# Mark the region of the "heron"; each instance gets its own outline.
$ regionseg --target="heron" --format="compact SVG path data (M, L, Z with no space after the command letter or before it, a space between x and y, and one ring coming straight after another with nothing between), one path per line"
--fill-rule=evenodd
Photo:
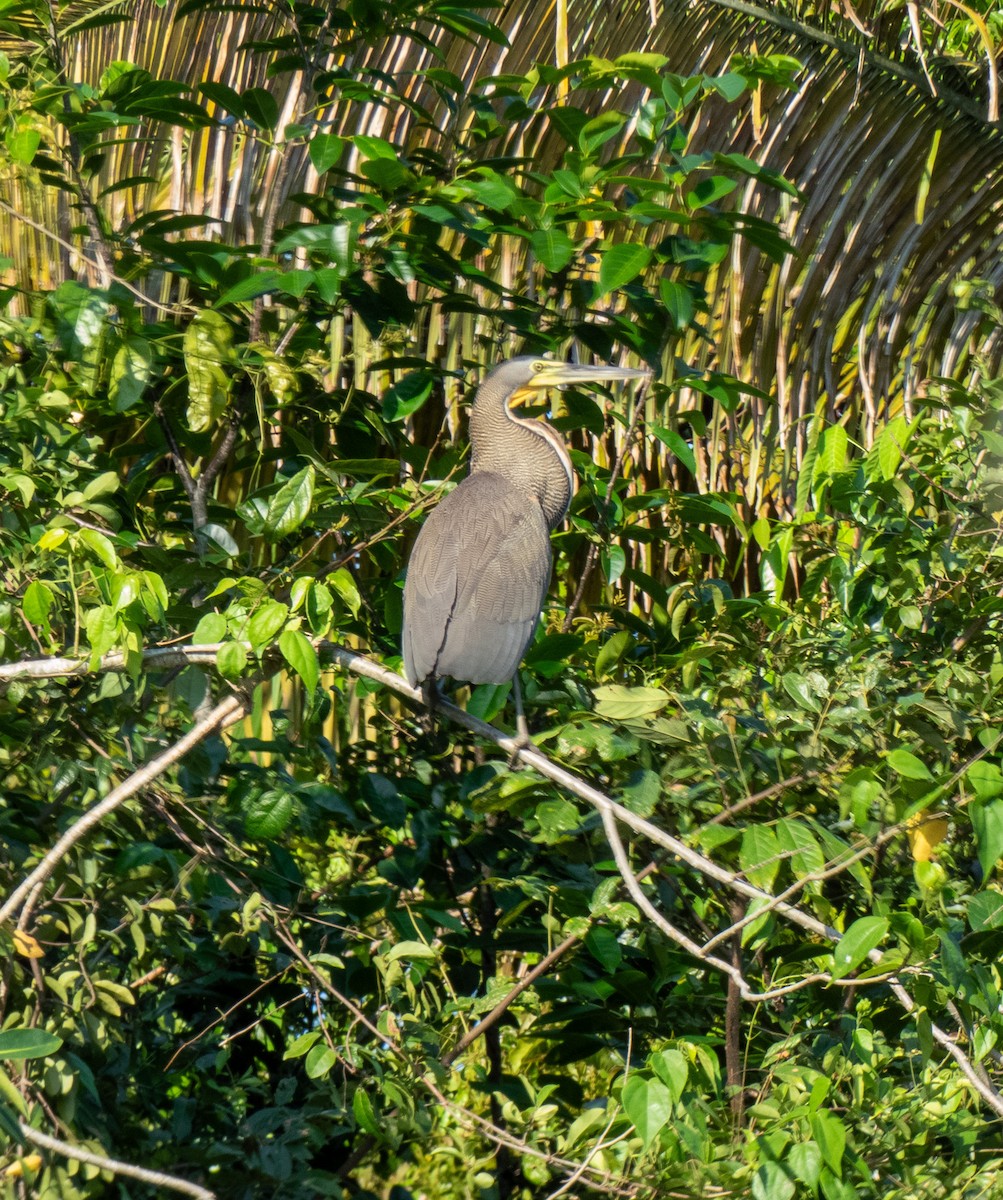
M569 453L557 431L541 419L522 416L515 410L545 389L559 385L647 378L650 370L601 365L582 365L523 355L497 365L478 387L469 420L471 461L468 475L436 505L424 522L410 556L404 588L402 647L405 676L412 686L421 686L427 705L433 707L441 678L476 684L513 683L519 742L529 743L528 730L522 710L518 668L532 638L550 582L552 563L550 533L561 523L570 505L575 481Z

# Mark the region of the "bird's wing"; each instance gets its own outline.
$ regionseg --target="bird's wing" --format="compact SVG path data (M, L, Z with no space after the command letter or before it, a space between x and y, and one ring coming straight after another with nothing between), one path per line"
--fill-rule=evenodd
M491 472L475 472L459 484L427 517L411 554L404 591L403 653L406 676L413 685L433 676L449 676L473 683L502 683L513 677L535 628L551 576L551 552L547 524L538 502Z

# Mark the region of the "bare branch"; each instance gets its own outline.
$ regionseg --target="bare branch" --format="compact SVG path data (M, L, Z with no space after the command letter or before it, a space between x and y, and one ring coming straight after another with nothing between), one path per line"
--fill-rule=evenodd
M40 884L47 880L65 854L95 826L123 803L145 787L212 733L233 723L245 715L245 705L240 699L231 696L224 700L175 743L137 770L74 823L10 895L0 908L0 924L9 919L17 910L25 898Z
M203 1200L215 1200L215 1193L199 1185L172 1175L112 1159L66 1142L35 1129L22 1121L18 1125L25 1140L44 1149L93 1166L116 1175L134 1178L157 1187L164 1188Z

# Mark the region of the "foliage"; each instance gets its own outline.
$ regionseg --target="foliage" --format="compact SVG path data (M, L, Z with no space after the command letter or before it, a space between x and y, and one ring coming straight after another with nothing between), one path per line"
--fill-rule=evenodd
M0 703L0 894L9 897L51 847L194 727L195 744L70 845L0 928L0 1115L8 1196L153 1195L152 1186L30 1146L30 1129L209 1187L218 1197L383 1195L549 1196L568 1184L579 1193L949 1197L981 1194L1001 1164L993 1136L1000 1018L998 862L1003 851L1003 775L1000 770L1000 387L990 371L934 380L905 407L899 395L868 434L824 404L777 451L797 472L789 504L763 509L747 500L776 486L768 456L734 457L750 488L710 487L699 465L731 445L724 432L774 393L679 354L689 339L717 345L710 297L737 246L789 263L778 224L730 203L746 189L796 202L797 189L759 161L693 141L709 113L748 110L764 78L782 84L796 65L781 56L739 59L723 73L676 76L662 55L631 53L467 81L437 66L425 78L454 119L445 132L392 73L349 70L350 52L390 36L498 44L503 35L479 10L441 3L335 8L292 4L278 29L257 27L250 50L276 78L299 70L305 82L287 112L267 87L208 83L199 91L117 60L104 63L97 83L71 83L61 66L78 18L29 3L4 14L15 43L4 71L8 152L36 188L62 194L92 276L22 284L3 322L0 455L3 660L80 656L87 668L9 669ZM481 367L438 337L469 320L485 363L511 347L644 359L661 370L636 412L614 404L615 438L593 396L567 393L553 419L572 445L581 488L556 548L562 590L526 659L526 704L541 747L716 867L713 877L637 836L628 849L653 921L618 868L596 813L578 797L445 729L423 731L384 685L331 670L330 645L351 645L396 666L402 564L422 511L463 464L457 400ZM229 124L245 151L308 155L318 184L285 209L280 188L254 238L218 237L201 216L109 203L140 183L104 177L128 147ZM432 141L363 126L363 113L399 106L437 133ZM543 124L561 146L553 162L509 152ZM505 689L477 688L468 710L504 720ZM248 718L225 733L205 715L233 694ZM669 453L683 466L675 490L646 461ZM355 120L333 131L323 118L334 91ZM995 309L983 301L986 343L997 336ZM809 924L748 889L783 897Z

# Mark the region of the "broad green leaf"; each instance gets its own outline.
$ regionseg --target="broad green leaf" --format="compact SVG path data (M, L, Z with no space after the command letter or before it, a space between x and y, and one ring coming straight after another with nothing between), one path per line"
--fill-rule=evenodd
M283 274L276 270L266 270L251 274L229 288L214 301L214 308L221 308L229 304L244 302L277 291L283 284Z
M886 759L888 764L896 774L908 779L932 781L934 777L924 763L909 750L900 747L888 752Z
M662 794L662 781L657 772L643 767L632 772L622 790L621 803L632 812L647 817L653 812Z
M997 764L982 760L969 767L965 774L965 779L973 788L978 799L984 801L991 800L1003 795L1003 772Z
M330 576L330 584L350 610L353 616L357 616L361 608L362 599L353 575L347 568L340 568Z
M846 1129L842 1122L828 1110L819 1110L809 1118L815 1142L819 1145L824 1162L837 1177L842 1177L842 1159L847 1140Z
M821 703L815 692L812 680L796 672L788 672L783 675L781 682L785 690L800 708L817 713L821 711Z
M76 542L85 546L110 570L116 570L120 565L114 546L108 537L97 530L85 528L77 531L74 536Z
M58 1051L63 1046L63 1039L55 1035L40 1029L8 1029L0 1033L0 1060L9 1061L21 1061L46 1057Z
M679 1103L685 1090L689 1073L689 1065L684 1055L676 1049L668 1048L651 1054L648 1061L653 1071L669 1088L673 1101Z
M691 446L678 431L658 426L652 426L649 431L668 447L676 457L691 474L696 478L697 470L695 455Z
M601 564L603 573L609 586L615 586L626 567L626 555L622 547L616 544L612 544L602 550L601 555Z
M309 514L313 501L315 477L315 468L309 464L284 483L270 499L264 520L264 531L271 540L276 540L289 534L303 524Z
M622 1091L622 1104L628 1118L634 1125L646 1149L672 1115L672 1096L667 1086L659 1079L649 1079L635 1073L629 1077Z
M696 309L693 293L687 285L672 280L664 279L659 283L659 292L662 303L672 322L672 332L679 333L689 327L695 317Z
M598 715L613 721L631 720L653 715L665 708L669 700L668 694L659 689L643 687L627 687L619 685L604 685L594 689L595 710Z
M823 869L825 865L825 857L813 834L804 823L794 818L785 818L777 823L776 830L777 838L781 851L788 855L791 869L796 878L802 879Z
M974 802L969 805L969 813L976 839L979 861L982 868L984 879L988 879L1003 854L1003 799L997 799L986 803Z
M652 252L647 246L631 243L621 243L612 246L602 252L598 280L599 296L605 295L623 286L635 278L646 268L650 261Z
M88 611L85 620L85 627L94 658L99 658L108 653L117 643L119 634L118 618L113 608L102 605Z
M225 679L238 680L243 676L246 670L248 656L246 648L242 642L225 642L221 647L216 657L216 665L219 672Z
M1003 894L993 889L988 889L973 896L968 905L968 920L973 931L978 932L1003 926Z
M384 420L391 421L402 420L416 412L428 399L432 392L435 377L426 371L412 371L401 378L384 393L382 404L382 413Z
M35 579L26 587L22 601L22 610L26 619L34 625L40 626L48 636L51 632L49 621L49 616L54 600L54 594L48 585Z
M345 144L345 140L337 135L324 133L317 133L309 142L309 153L311 161L318 174L322 175L332 167L337 164L341 157Z
M338 1054L324 1042L313 1046L307 1053L304 1065L305 1074L311 1079L317 1079L325 1077L338 1062Z
M16 164L27 165L31 163L41 143L41 134L39 130L29 127L20 127L8 132L5 138L5 144L10 160Z
M132 335L124 337L113 358L109 382L109 397L116 412L123 412L133 407L141 398L153 375L154 352L152 346L145 338Z
M845 469L847 461L848 443L849 439L844 427L838 424L825 427L820 437L817 456L814 469L816 479L822 475L834 475Z
M361 1129L365 1132L377 1138L381 1138L381 1133L371 1101L366 1093L362 1088L358 1087L353 1095L352 1108L355 1119Z
M550 272L558 272L568 265L575 253L575 244L563 229L556 228L537 230L530 235L530 245L538 261Z
M192 637L192 645L209 645L222 642L226 635L227 627L227 620L223 614L212 612L205 615L199 620Z
M287 791L276 788L250 797L241 807L248 836L256 839L269 840L279 837L285 831L293 814L294 804L292 795Z
M833 977L839 979L852 972L866 960L870 952L882 942L888 931L889 924L888 919L868 916L854 921L837 944L833 952L834 960Z
M739 857L739 861L743 871L750 882L764 890L771 890L782 860L782 852L776 835L771 828L757 824L748 826L743 833Z
M564 799L544 800L536 806L535 814L543 834L548 841L562 840L567 834L579 828L582 822L582 818L575 805Z
M786 1156L786 1162L796 1177L812 1189L817 1188L822 1166L822 1154L816 1143L811 1141L796 1144L789 1149Z
M623 954L622 948L615 932L606 925L594 925L589 930L584 939L586 947L593 956L602 966L607 973L611 974L616 971L622 962Z
M599 679L613 671L623 656L635 643L635 639L629 631L623 630L614 634L604 643L596 657L595 666L595 677Z
M752 1178L751 1193L754 1200L791 1200L795 1193L795 1184L779 1163L767 1160L759 1166Z
M284 658L299 676L310 694L315 690L321 674L316 650L308 638L300 631L286 629L279 635L279 648Z
M233 356L231 327L224 317L212 309L202 309L190 322L183 339L183 351L187 375L189 401L187 415L189 428L194 432L205 432L213 428L226 407L230 389Z
M248 638L256 654L261 654L273 641L284 625L289 613L288 606L277 601L268 599L253 614L248 625Z
M405 940L394 945L383 957L386 962L393 962L401 958L418 959L435 959L438 955L434 948L422 942L414 940Z

